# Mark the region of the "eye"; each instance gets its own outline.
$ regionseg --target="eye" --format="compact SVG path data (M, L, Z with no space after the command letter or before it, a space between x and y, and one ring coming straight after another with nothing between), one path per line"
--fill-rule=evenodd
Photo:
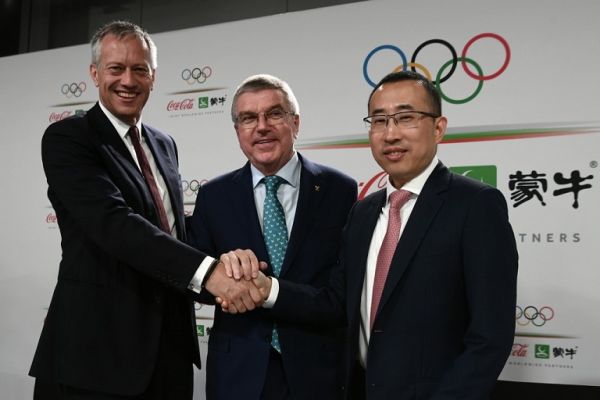
M396 114L395 117L396 121L400 123L408 123L412 122L416 118L414 114L412 113L403 113L399 114Z
M254 123L257 119L257 115L253 114L243 114L238 116L238 123L242 125L246 125Z
M138 67L134 69L134 71L135 73L141 75L149 75L149 70L147 68L143 67Z
M385 125L387 120L387 117L382 115L371 116L371 124L376 126L381 125Z
M268 119L277 120L281 119L285 116L285 112L281 109L273 109L266 114L266 116Z
M116 65L110 65L112 66L108 66L107 69L110 73L114 74L118 74L122 72L124 69L123 67Z

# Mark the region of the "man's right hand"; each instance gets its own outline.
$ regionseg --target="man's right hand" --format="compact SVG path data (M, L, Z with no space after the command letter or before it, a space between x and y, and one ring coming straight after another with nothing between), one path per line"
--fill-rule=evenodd
M257 307L262 305L269 295L272 281L260 271L267 269L267 265L264 261L259 262L252 250L235 249L221 255L219 262L206 281L205 288L215 296L217 304L221 305L224 311L234 314L250 311Z
M247 280L255 279L258 277L259 269L266 269L266 262L259 262L253 251L248 249L244 250L240 249L236 249L228 252L221 255L220 260L223 262L227 276L236 280L244 279Z
M271 278L265 275L261 272L259 272L258 278L251 280L255 286L259 291L262 297L262 300L260 304L256 304L257 307L263 304L265 300L269 297L272 282ZM221 306L222 310L227 313L234 314L240 312L235 304L221 298L217 297L216 300L217 304Z

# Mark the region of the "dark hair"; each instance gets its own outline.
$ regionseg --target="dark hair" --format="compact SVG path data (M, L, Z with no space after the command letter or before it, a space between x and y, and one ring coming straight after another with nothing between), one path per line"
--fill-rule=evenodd
M409 80L419 82L425 90L427 94L427 99L430 104L432 113L438 116L442 116L441 98L438 90L435 85L435 84L419 73L410 70L408 71L392 72L382 78L373 89L369 96L367 106L369 109L370 102L373 95L378 88L384 84Z
M100 58L100 45L103 38L108 35L113 35L119 39L122 39L131 35L136 36L145 42L150 52L151 66L152 69L156 69L157 65L157 48L147 32L137 25L132 22L116 20L118 21L113 21L103 26L97 30L91 40L92 56L92 64L98 66Z

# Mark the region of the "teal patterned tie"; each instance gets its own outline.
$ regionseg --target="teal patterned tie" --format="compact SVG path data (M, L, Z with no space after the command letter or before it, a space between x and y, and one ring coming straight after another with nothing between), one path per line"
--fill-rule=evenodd
M266 193L263 211L263 232L271 266L275 277L279 277L285 255L288 239L285 216L282 206L277 197L277 191L279 187L285 180L277 176L267 176L262 179L266 189ZM281 353L280 345L277 331L274 326L273 331L271 344L277 351Z

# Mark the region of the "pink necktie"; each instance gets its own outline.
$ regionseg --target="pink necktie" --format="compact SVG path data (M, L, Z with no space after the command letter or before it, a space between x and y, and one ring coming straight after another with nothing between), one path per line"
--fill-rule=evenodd
M373 287L370 318L370 324L372 329L389 269L399 238L401 225L400 210L405 203L410 198L411 192L404 190L397 190L390 194L389 200L390 204L387 230L382 243L377 259L375 275Z
M158 189L155 178L150 167L150 165L145 153L141 145L138 128L135 126L131 126L128 132L130 137L142 172L148 187L150 190L159 219L160 226L162 230L170 234L171 232L163 202Z

